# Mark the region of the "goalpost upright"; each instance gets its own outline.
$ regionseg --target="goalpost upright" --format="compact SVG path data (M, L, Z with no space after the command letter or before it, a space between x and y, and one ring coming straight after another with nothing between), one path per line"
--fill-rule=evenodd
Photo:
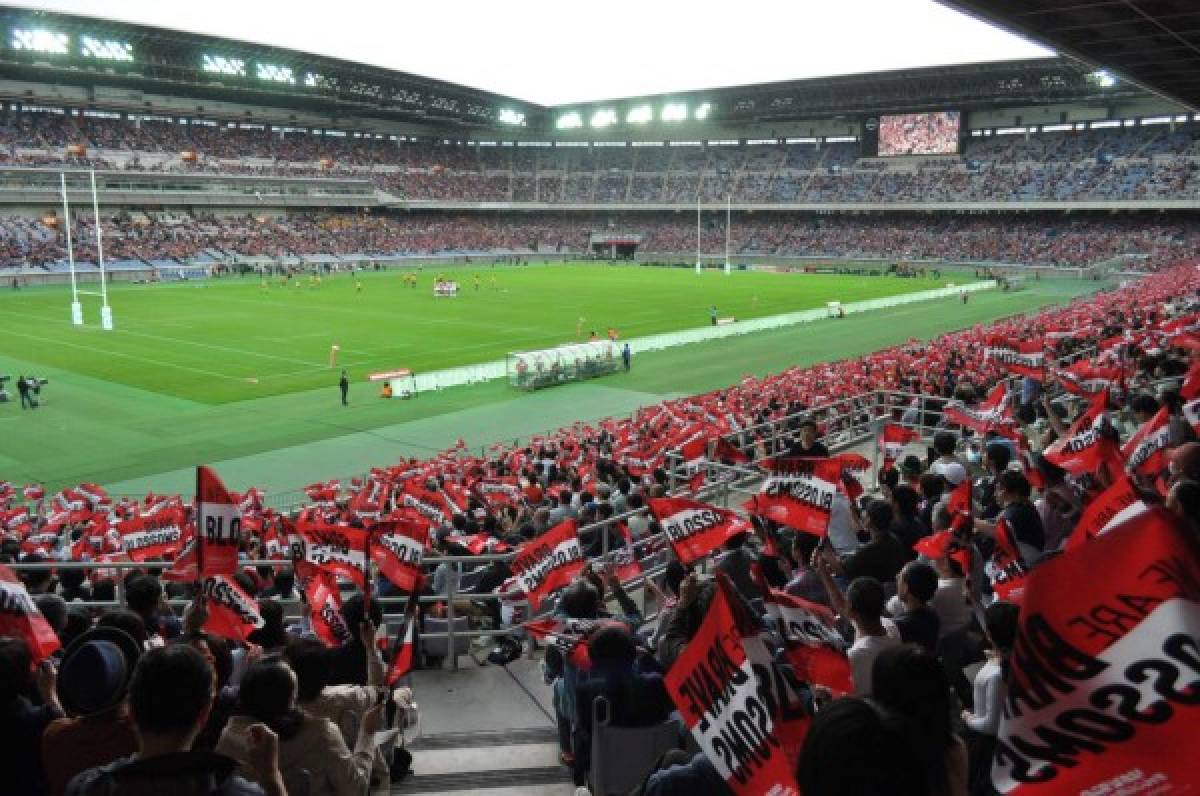
M60 172L61 199L63 204L64 224L66 235L66 243L72 292L71 315L72 324L79 327L83 324L82 306L79 300L73 252L73 246L70 215L65 180L65 172Z
M731 218L731 194L727 194L727 214L726 223L724 273L727 277L731 272L730 255Z
M98 206L98 196L94 169L91 169L90 174L97 247L97 256L100 275L100 295L102 299L101 318L102 329L109 331L113 330L113 321L111 307L108 305L106 275L104 261L101 222Z

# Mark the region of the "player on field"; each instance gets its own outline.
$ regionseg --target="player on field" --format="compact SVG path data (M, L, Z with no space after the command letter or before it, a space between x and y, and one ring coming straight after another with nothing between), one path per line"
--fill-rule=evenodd
M363 287L361 280L356 276L355 281L355 287L356 293L361 294Z
M582 337L583 331L583 326L586 319L582 316L578 316L576 334L577 339Z
M481 285L481 279L478 274L475 274L473 278L474 286L475 291L479 292Z

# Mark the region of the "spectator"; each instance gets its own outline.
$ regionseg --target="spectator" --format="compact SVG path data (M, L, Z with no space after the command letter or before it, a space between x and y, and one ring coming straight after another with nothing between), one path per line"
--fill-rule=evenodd
M46 780L39 742L47 726L64 715L57 694L57 674L51 661L43 661L36 670L36 691L41 704L34 705L27 696L31 686L32 657L25 639L0 636L0 733L6 741L0 744L0 765L6 788L12 788L13 793L37 795L46 793Z
M116 628L102 626L88 631L76 639L64 652L59 671L58 690L64 710L71 718L58 719L50 724L41 739L42 758L46 765L48 792L53 796L61 795L74 775L90 768L107 764L138 752L137 733L125 699L135 667L142 653L142 646L130 635Z
M363 714L353 751L347 747L337 726L327 719L308 716L296 706L297 680L291 669L279 658L267 658L251 665L243 678L239 693L239 713L230 719L217 745L217 752L238 760L240 773L263 784L253 763L254 728L264 725L278 737L278 767L284 780L290 782L308 782L308 792L314 796L333 794L340 796L357 796L369 788L373 749L372 736L382 725L384 705L380 701Z
M651 726L666 720L675 708L658 673L639 673L635 668L638 651L634 638L626 626L611 623L592 633L587 642L591 670L588 678L578 685L575 702L576 712L573 726L574 780L576 786L583 786L589 771L593 718L598 700L605 699L608 722L614 726L623 727Z
M192 745L206 721L213 697L214 679L212 667L198 652L185 644L150 650L140 658L129 686L129 705L139 741L138 753L122 760L82 772L67 785L67 796L105 796L116 793L197 793L248 796L265 793L269 796L287 796L279 770L277 736L261 723L249 728L246 760L261 788L234 773L235 760L205 751L191 751Z
M916 644L931 653L935 653L940 635L940 618L930 605L938 589L938 576L929 564L914 561L905 565L896 578L897 594L889 605L897 610L892 611L892 621L898 630L902 642Z
M994 602L985 611L986 636L988 645L986 663L975 675L973 709L962 711L962 720L966 726L970 757L969 789L973 796L981 796L992 793L990 775L993 757L1002 711L1002 706L1006 691L1004 681L1007 663L1017 636L1019 609L1011 603Z
M796 778L804 796L929 796L928 779L912 739L901 723L886 716L866 699L844 698L835 701L817 713L807 733L799 756Z
M954 734L951 724L950 687L942 667L932 652L910 643L885 650L876 657L873 667L873 701L896 717L915 750L917 759L926 779L924 792L933 796L967 796L968 758L966 745Z
M876 657L883 651L902 643L898 629L891 621L883 619L885 597L883 588L879 581L869 577L859 577L851 582L844 595L834 580L828 560L824 560L818 570L822 576L833 603L834 610L843 618L851 622L854 629L854 642L847 650L855 696L870 697L872 693L872 668Z

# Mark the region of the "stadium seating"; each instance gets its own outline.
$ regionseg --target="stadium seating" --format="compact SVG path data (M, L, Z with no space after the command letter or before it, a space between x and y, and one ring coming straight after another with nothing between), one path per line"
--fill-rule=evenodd
M1195 123L1094 129L969 138L962 156L939 159L915 170L901 162L859 158L856 142L771 144L736 146L560 147L466 146L393 140L377 134L282 132L253 125L126 120L39 112L20 113L0 133L0 163L35 166L80 165L116 169L283 176L353 176L373 180L380 189L401 198L420 200L687 203L697 200L804 203L945 201L1118 200L1200 197L1200 129ZM67 145L84 146L85 154L68 154Z
M641 251L687 257L696 247L693 217L656 213L567 216L541 213L514 216L455 213L432 215L412 213L397 217L302 214L275 218L243 216L218 217L128 213L104 219L105 254L110 260L198 262L227 260L232 255L273 258L327 254L375 257L395 255L502 252L587 252L589 232L609 225L644 235ZM929 259L1087 267L1123 255L1138 256L1122 267L1135 270L1200 254L1200 225L1192 218L1026 215L1010 217L987 215L891 216L806 216L779 213L735 216L730 250L741 259L764 255ZM0 217L0 268L40 267L67 260L57 232L36 219ZM74 227L75 258L81 261L95 261L94 231L89 219L82 219ZM713 254L725 250L724 227L709 223L702 231L702 249ZM600 181L606 191L612 183Z

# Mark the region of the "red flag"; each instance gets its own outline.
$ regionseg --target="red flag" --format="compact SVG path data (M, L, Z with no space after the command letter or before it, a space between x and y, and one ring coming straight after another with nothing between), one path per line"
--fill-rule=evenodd
M834 500L842 474L841 464L835 459L784 458L779 457L762 462L772 473L763 481L759 493L742 505L750 512L807 533L822 536L826 534Z
M203 629L209 633L241 642L245 642L253 631L262 627L265 623L261 616L256 600L240 588L232 576L217 574L206 577L201 585L209 615Z
M1185 400L1191 400L1200 398L1200 364L1195 364L1190 369L1180 389L1180 395Z
M304 543L301 559L335 574L344 576L365 590L367 583L367 550L369 534L365 529L327 523L302 517L296 524L296 533Z
M1004 518L999 518L995 526L995 547L990 560L985 566L985 572L990 580L993 591L999 599L1015 603L1021 602L1029 569Z
M371 557L383 575L396 587L407 592L413 591L422 575L421 560L429 538L429 526L398 520L386 520L372 527Z
M724 588L719 587L699 629L664 677L666 687L702 752L733 791L740 795L799 796L788 751L798 752L799 744L784 744L780 736L780 695L770 693L776 684L770 659L760 660L760 654L766 651L761 642L747 646L739 629Z
M1045 381L1045 362L1044 343L1041 339L1015 340L993 336L988 341L986 351L987 356L1011 373L1029 377L1041 381Z
M541 536L523 544L517 550L511 564L513 573L534 609L548 596L556 590L565 586L583 570L584 560L574 520L568 519L550 529Z
M787 657L801 680L829 688L837 696L853 692L851 668L845 652L846 643L836 628L833 613L827 608L777 590L768 588L764 590L766 618L785 643Z
M241 517L236 503L214 471L204 465L197 468L197 484L196 489L199 574L203 576L214 575L232 575L237 571L238 555L241 539Z
M8 566L0 564L0 636L22 637L28 645L34 663L39 663L50 655L61 646L57 635L37 607L24 585Z
M1197 641L1200 636L1200 557L1171 514L1156 506L1087 543L1040 565L1028 578L1016 644L1012 656L992 772L993 785L1003 794L1022 796L1104 793L1184 793L1196 790L1195 738L1200 737L1200 713L1197 709Z
M404 624L398 635L393 661L386 676L385 681L389 687L393 686L412 669L415 655L415 644L416 610L417 602L415 593L410 596L406 607Z
M171 565L162 575L162 579L179 582L193 582L200 579L200 575L196 537L194 529L190 529L181 547Z
M1166 452L1169 442L1169 416L1167 407L1163 406L1152 418L1144 423L1128 441L1121 450L1126 459L1126 468L1130 473L1142 475L1154 479L1166 468Z
M176 556L183 544L185 519L183 509L174 508L146 516L140 516L116 523L116 529L121 536L122 548L132 561L139 561L167 556Z
M531 620L521 624L537 640L557 649L567 661L577 668L586 671L592 669L586 641L592 632L607 623L624 624L611 620L595 620L573 619L560 616L554 616Z
M351 630L346 624L341 611L342 605L341 595L335 576L330 572L305 562L296 562L295 574L309 606L311 622L314 633L326 646L335 647L346 643L353 637Z
M905 447L912 443L920 441L921 437L919 432L894 423L887 423L883 427L879 440L879 446L885 469L891 469Z
M1117 463L1121 461L1120 452L1113 440L1104 434L1106 422L1104 413L1108 403L1108 392L1104 391L1093 402L1087 411L1076 420L1066 435L1058 439L1045 450L1044 455L1046 460L1074 475L1097 473L1106 463Z
M736 463L744 463L750 461L750 457L744 453L731 442L723 437L717 437L713 458L719 460L725 460L732 461Z
M732 511L687 498L651 498L647 501L651 512L661 525L680 562L686 566L719 548L732 536L752 531L751 524Z
M1073 532L1067 540L1065 550L1071 550L1145 511L1149 508L1141 499L1134 484L1122 473L1106 490L1088 504L1080 517Z

